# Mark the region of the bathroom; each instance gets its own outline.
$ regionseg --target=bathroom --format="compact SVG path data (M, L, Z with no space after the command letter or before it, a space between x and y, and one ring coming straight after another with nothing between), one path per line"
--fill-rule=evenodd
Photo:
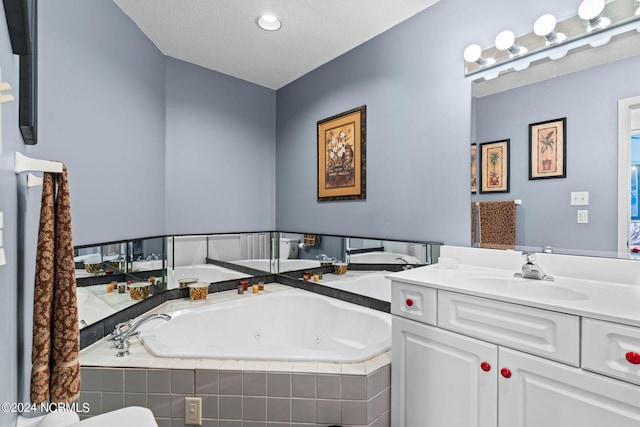
M1 379L0 402L23 402L27 395L29 355L20 350L29 334L31 311L24 303L25 289L33 283L40 192L27 190L24 175L14 175L13 153L18 151L35 158L61 160L70 168L75 246L154 236L279 230L412 241L438 241L450 245L469 246L469 142L473 143L471 81L464 77L462 51L471 42L490 47L497 32L507 27L517 34L527 33L536 17L549 11L559 16L574 15L579 1L533 2L443 0L379 36L284 87L274 90L224 75L163 55L112 0L88 1L55 0L39 3L38 145L24 146L18 127L18 103L2 105L2 143L0 150L0 210L3 214L3 245L8 263L0 267L2 345L0 355L4 368ZM318 120L361 105L367 105L367 200L317 203L316 195L316 150L315 127ZM615 176L607 176L610 186L596 194L587 172L579 172L579 164L569 164L567 179L538 182L548 191L575 178L570 188L563 188L555 203L568 205L569 191L591 190L591 221L571 233L585 238L555 246L580 251L615 251L612 197L615 192ZM5 19L0 16L0 79L18 87L18 65L8 40ZM615 170L616 103L608 111L606 139L612 140L605 153L609 172ZM637 80L617 81L616 99L640 95ZM607 214L608 235L593 243L583 231L603 224L597 218ZM569 142L569 163L579 151L601 151L580 147L592 141L572 136ZM15 414L1 413L0 425L15 425ZM512 157L512 179L520 168L526 177L526 165L517 165ZM540 120L562 117L554 110ZM534 208L522 197L525 212Z

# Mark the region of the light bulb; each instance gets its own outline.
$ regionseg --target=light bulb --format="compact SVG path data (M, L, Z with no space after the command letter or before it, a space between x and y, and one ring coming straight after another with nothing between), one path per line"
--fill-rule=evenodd
M265 14L258 17L256 20L257 25L261 28L268 31L275 31L281 28L282 24L280 20L274 15Z
M595 19L601 14L604 9L605 5L605 0L584 0L579 7L578 14L581 19L589 21Z
M497 49L502 50L508 50L511 57L519 56L524 54L528 51L526 48L517 46L515 44L515 36L513 32L506 30L499 33L495 40L495 45Z
M580 18L588 22L587 31L589 32L605 28L611 24L611 19L601 16L601 14L605 7L605 0L584 0L579 7L578 14Z
M539 36L545 37L547 46L548 45L554 44L562 42L566 40L566 35L562 33L556 33L555 29L557 22L557 20L554 15L550 14L544 14L537 19L534 25L534 33Z
M507 30L499 33L495 40L495 45L497 49L502 50L506 50L513 46L515 40L515 36L513 32Z
M470 62L475 62L482 58L481 55L482 51L480 46L477 44L472 44L468 46L467 47L464 52L464 57L465 61Z

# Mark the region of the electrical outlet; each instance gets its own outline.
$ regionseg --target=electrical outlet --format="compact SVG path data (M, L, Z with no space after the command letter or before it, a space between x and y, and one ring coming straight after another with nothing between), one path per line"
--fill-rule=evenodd
M588 222L588 210L578 210L577 213L577 222L583 224L589 223Z
M202 399L199 397L185 397L185 419L184 424L197 425L202 425Z
M0 229L3 229L3 212L0 211Z
M0 266L5 265L6 263L6 259L5 252L4 248L1 248L0 246Z
M571 192L571 205L588 205L589 203L589 192Z

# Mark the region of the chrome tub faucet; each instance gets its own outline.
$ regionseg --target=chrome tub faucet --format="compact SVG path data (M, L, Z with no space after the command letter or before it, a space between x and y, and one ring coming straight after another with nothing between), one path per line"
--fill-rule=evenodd
M133 323L133 319L117 324L111 334L111 339L114 343L115 348L118 349L117 357L122 357L129 354L129 338L140 333L137 329L143 324L154 319L161 319L167 321L173 317L169 314L161 313L146 315ZM127 329L123 328L127 327Z

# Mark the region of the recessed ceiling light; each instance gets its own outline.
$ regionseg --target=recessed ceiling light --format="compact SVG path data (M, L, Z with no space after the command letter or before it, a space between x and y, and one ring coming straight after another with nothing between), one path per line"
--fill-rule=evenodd
M257 17L256 21L257 25L261 28L268 31L275 31L280 29L282 25L281 21L275 16L266 14Z

